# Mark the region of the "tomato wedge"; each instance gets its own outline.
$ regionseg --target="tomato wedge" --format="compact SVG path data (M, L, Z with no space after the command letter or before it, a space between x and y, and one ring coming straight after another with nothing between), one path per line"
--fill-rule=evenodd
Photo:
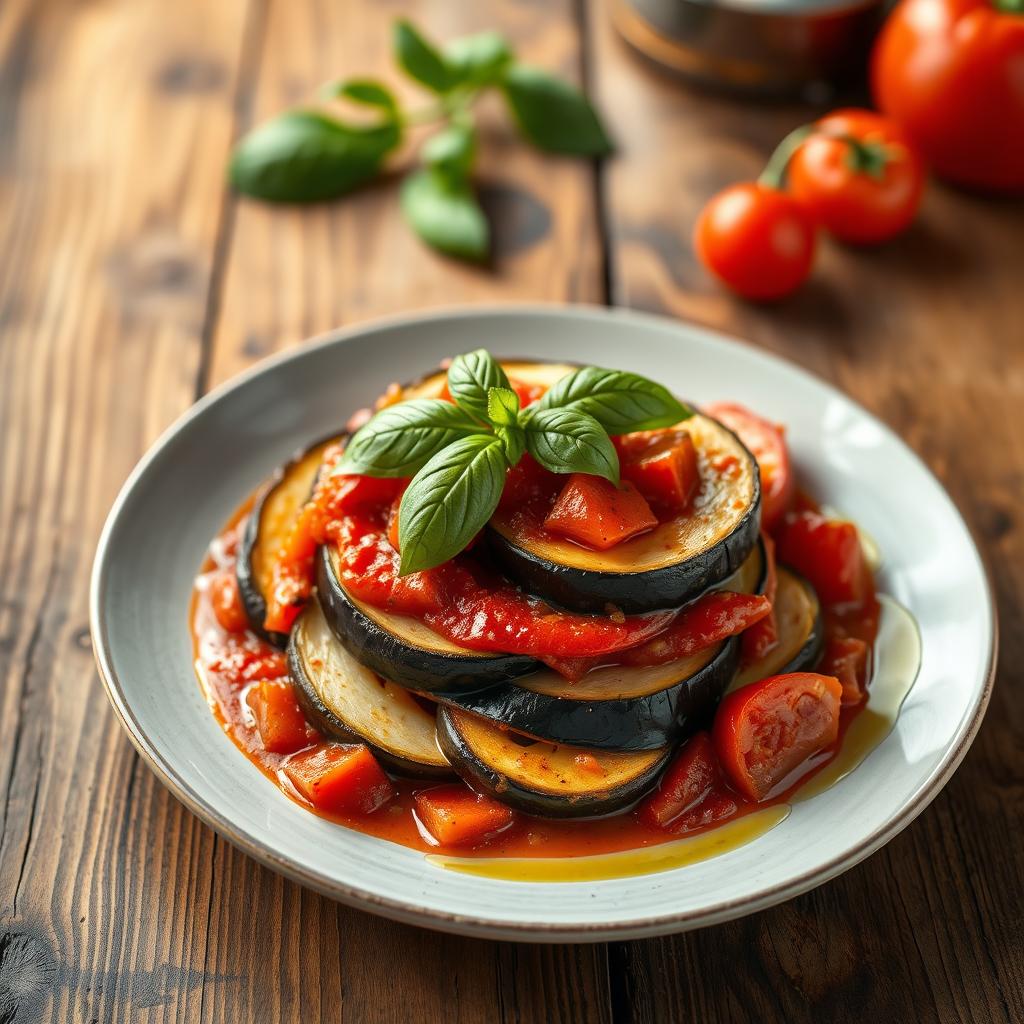
M772 531L783 515L791 506L795 497L796 483L783 428L761 417L739 403L719 402L705 406L704 411L710 416L717 419L734 432L755 457L759 465L762 494L762 528L768 532Z
M779 790L811 755L835 743L838 733L842 687L837 678L813 673L791 673L767 678L740 688L725 697L719 707L713 725L714 744L720 761L732 785L751 800L760 801Z
M606 550L657 525L658 521L647 502L634 485L626 479L619 487L601 477L575 472L570 476L544 521L545 529L558 533L596 550Z
M871 575L865 560L857 528L850 522L828 519L812 509L791 512L785 517L776 534L778 560L795 569L813 585L823 603L827 605L859 604L870 598L873 590Z

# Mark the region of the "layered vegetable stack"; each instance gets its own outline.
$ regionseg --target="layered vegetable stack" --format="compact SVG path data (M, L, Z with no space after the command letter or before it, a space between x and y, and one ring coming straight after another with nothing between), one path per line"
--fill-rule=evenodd
M797 495L781 430L737 406L690 410L659 385L633 374L553 363L497 362L481 349L407 388L393 387L348 433L316 445L281 469L256 500L237 551L237 598L222 597L223 622L241 622L287 652L290 679L262 680L246 696L262 741L287 756L281 770L299 795L320 810L372 815L389 802L394 774L424 779L415 799L420 828L443 845L478 845L510 825L517 812L564 818L606 815L632 807L649 827L677 832L709 824L784 788L808 757L837 740L840 704L862 700L872 633L850 625L867 619L874 592L854 527L825 518ZM467 784L433 784L455 773Z

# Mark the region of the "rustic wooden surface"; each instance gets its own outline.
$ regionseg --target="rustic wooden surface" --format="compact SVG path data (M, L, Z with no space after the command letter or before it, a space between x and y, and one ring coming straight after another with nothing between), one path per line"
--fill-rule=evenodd
M720 185L755 171L776 138L809 115L804 107L751 107L692 93L643 68L610 33L602 6L575 0L473 4L356 0L4 0L0 12L0 1022L400 1020L515 1021L1017 1021L1024 1017L1024 701L1020 700L1024 598L1024 298L1020 283L1024 208L931 188L919 226L890 248L862 254L827 246L811 285L797 298L769 311L740 304L710 284L694 260L687 237L699 203ZM110 714L91 661L85 589L96 538L114 493L148 443L201 392L262 356L342 323L435 304L520 299L608 302L672 314L736 332L836 382L897 429L937 472L971 523L992 567L1004 634L1000 676L982 733L952 783L912 827L866 863L800 899L729 925L674 938L588 947L496 944L435 935L342 908L267 871L227 845L180 806L140 762ZM588 82L621 142L619 156L600 167L542 157L511 142L498 117L489 117L482 194L498 221L494 271L467 269L426 252L399 223L392 182L340 203L293 211L233 200L223 189L224 163L233 137L342 71L388 72L387 29L395 14L408 13L441 37L495 25L513 37L524 57Z

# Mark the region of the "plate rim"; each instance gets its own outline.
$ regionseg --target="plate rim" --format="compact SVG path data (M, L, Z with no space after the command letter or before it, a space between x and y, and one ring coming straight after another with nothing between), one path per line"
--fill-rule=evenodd
M132 469L111 506L98 539L89 583L89 617L94 659L103 687L117 718L140 757L179 801L223 838L264 865L343 904L418 926L475 937L515 941L590 942L658 936L714 925L769 908L826 883L870 856L912 823L944 787L963 760L977 734L991 698L998 663L999 629L991 572L974 533L945 487L924 460L880 418L835 386L784 357L765 350L741 338L689 321L622 308L572 303L491 303L439 307L365 320L321 333L265 358L213 388L184 411L158 436ZM946 497L971 543L985 586L985 613L991 636L983 685L972 712L961 724L957 735L934 771L906 801L903 809L844 853L785 882L767 887L753 896L726 899L698 909L613 922L578 922L512 921L450 912L380 894L307 869L276 853L275 849L249 837L190 787L153 743L127 701L113 665L103 609L110 538L130 497L151 464L178 433L224 395L294 359L359 336L436 320L545 316L587 320L618 319L656 328L693 331L718 344L741 347L747 355L772 364L783 363L787 370L840 395L881 430L888 441L917 463Z

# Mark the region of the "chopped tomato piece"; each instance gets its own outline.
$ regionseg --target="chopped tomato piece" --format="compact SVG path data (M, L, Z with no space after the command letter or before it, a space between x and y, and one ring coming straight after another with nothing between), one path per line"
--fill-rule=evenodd
M242 632L248 628L248 617L242 603L236 575L233 570L224 570L216 575L211 585L210 599L214 614L219 624L228 632Z
M743 634L741 641L743 664L751 664L766 656L778 643L778 629L774 605L777 592L777 568L774 542L769 534L763 534L761 538L767 561L764 594L772 605L769 614L746 629Z
M556 493L560 485L558 476L545 469L527 453L522 456L519 463L508 471L499 507L504 510L517 508L539 495Z
M208 666L211 671L215 672L236 684L247 683L262 679L279 678L287 674L288 668L285 654L274 649L253 634L231 634L209 660Z
M394 787L367 747L363 745L323 744L293 756L284 764L282 771L301 796L319 810L332 813L371 814L394 796Z
M702 597L680 611L672 623L666 630L643 645L622 652L618 659L624 664L637 666L663 664L678 658L687 657L720 641L740 633L769 614L771 606L766 596L717 591Z
M595 657L559 657L547 655L540 655L538 659L558 673L564 678L572 682L577 682L590 671L603 659L599 656Z
M577 769L590 775L603 776L607 774L606 769L602 766L600 762L593 754L586 751L583 751L576 754L573 758L573 762Z
M834 637L827 640L819 667L821 672L838 678L842 687L842 704L855 704L860 702L866 694L869 645L862 639L851 637Z
M631 453L628 445L620 446L621 470L624 479L630 481L650 504L678 516L688 509L700 483L696 449L688 432L682 430L652 431L661 437L648 442L638 455Z
M684 745L662 776L657 789L646 798L636 810L639 822L654 828L663 829L673 824L679 817L705 799L719 781L720 775L711 738L706 732L699 732Z
M829 519L814 511L794 511L785 517L776 534L777 555L780 562L793 568L812 584L822 602L827 605L858 604L870 598L873 588L870 571L865 560L857 529L853 523Z
M311 740L306 720L295 698L293 687L289 681L278 679L265 679L255 684L247 693L246 701L256 719L256 727L265 750L275 753L292 753L308 745Z
M317 503L310 501L302 508L291 526L273 567L271 591L267 598L267 611L264 621L264 628L273 632L288 633L312 590L314 577L314 559L322 526L323 513Z
M336 475L330 503L330 512L335 515L369 513L389 507L404 488L407 481L394 478L378 478L362 475Z
M597 550L606 550L657 525L657 520L646 501L628 480L619 487L600 477L575 472L569 478L544 521L545 528Z
M738 403L718 402L705 406L704 411L733 431L754 456L759 466L762 494L762 526L767 531L773 530L781 518L794 502L796 483L783 428L759 416Z
M837 739L842 688L836 677L810 673L791 673L767 678L740 688L727 695L720 704L714 720L713 739L719 759L731 783L744 795L755 801L763 800L788 781L810 756L834 743Z
M442 846L474 846L485 842L510 826L515 818L514 811L502 803L474 792L464 785L456 783L417 792L414 797L417 817L430 835Z

